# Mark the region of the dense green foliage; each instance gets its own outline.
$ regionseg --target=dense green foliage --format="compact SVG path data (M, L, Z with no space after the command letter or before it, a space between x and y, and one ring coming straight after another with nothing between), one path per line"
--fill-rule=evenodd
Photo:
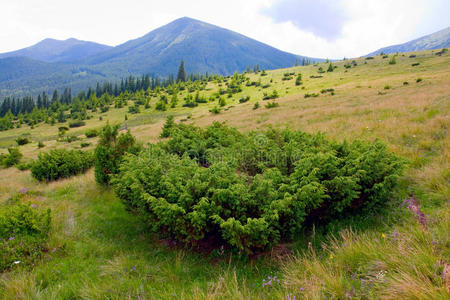
M95 150L95 178L98 183L104 185L108 185L110 181L110 176L118 173L122 157L126 152L135 153L140 152L140 146L137 144L135 139L129 131L121 134L118 134L119 126L110 126L108 123L102 130L99 142Z
M23 156L19 149L15 147L11 148L8 148L8 154L4 155L0 155L0 164L7 168L17 164L21 161L20 160Z
M40 181L53 181L61 178L65 178L85 172L93 165L93 157L91 152L87 152L74 150L56 149L49 152L40 153L37 160L33 164L31 168L32 177Z
M41 254L45 248L51 221L50 210L43 211L37 207L29 204L19 204L0 206L0 241L2 245L0 249L0 273L16 264L22 264L30 262Z
M241 253L248 253L269 248L280 241L289 240L300 234L305 221L323 222L349 214L365 212L378 208L386 202L395 184L403 163L398 157L387 152L384 144L377 142L369 144L357 141L351 144L329 141L322 134L311 135L298 131L270 129L264 132L251 132L244 135L217 122L205 129L180 124L170 131L170 139L151 146L137 156L131 155L126 157L114 182L117 195L121 198L128 209L143 215L155 231L189 245L197 245L203 242L209 242L216 246L225 244Z

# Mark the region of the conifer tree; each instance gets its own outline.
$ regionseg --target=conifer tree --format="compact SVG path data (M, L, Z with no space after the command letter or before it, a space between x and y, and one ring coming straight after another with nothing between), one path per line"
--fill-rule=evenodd
M179 81L185 82L187 78L184 62L184 60L181 60L181 61L178 72L177 78L177 82L181 82Z

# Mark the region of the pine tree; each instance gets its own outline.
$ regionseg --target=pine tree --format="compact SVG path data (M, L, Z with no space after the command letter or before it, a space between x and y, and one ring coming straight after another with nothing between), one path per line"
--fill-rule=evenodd
M184 60L181 60L181 61L178 72L177 78L177 82L185 82L187 78L184 62Z

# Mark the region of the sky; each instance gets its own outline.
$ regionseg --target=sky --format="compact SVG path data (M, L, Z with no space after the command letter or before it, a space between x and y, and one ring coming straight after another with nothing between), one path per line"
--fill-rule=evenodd
M2 0L0 6L0 53L20 49L34 44L46 38L66 39L72 37L114 46L143 35L178 18L186 16L197 19L235 31L285 51L305 56L336 59L362 56L383 47L401 43L435 32L450 26L450 0L228 0L224 1L206 0L129 0L125 1L109 0L79 0L75 1L63 0Z

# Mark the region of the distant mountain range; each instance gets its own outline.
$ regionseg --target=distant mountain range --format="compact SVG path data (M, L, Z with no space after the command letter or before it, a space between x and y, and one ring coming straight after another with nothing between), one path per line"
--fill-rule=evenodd
M417 51L426 50L440 49L450 47L450 27L447 28L429 35L424 36L406 43L382 48L376 51L369 54L370 55L374 55L382 53L388 54L392 53Z
M163 77L176 73L181 60L184 59L187 73L204 73L228 75L236 71L241 72L247 68L256 65L266 69L273 69L293 66L297 61L301 62L304 58L313 61L322 61L322 59L315 59L284 52L235 32L186 17L174 21L151 32L142 37L114 47L71 39L63 41L47 39L31 47L8 53L0 54L0 96L29 93L34 94L45 90L60 89L70 86L74 92L90 85L94 86L97 81L118 80L130 75L152 74Z
M63 41L52 39L46 39L30 47L6 53L0 54L0 59L11 57L25 57L46 62L75 62L87 57L112 48L112 47L92 42L82 41L72 38Z

